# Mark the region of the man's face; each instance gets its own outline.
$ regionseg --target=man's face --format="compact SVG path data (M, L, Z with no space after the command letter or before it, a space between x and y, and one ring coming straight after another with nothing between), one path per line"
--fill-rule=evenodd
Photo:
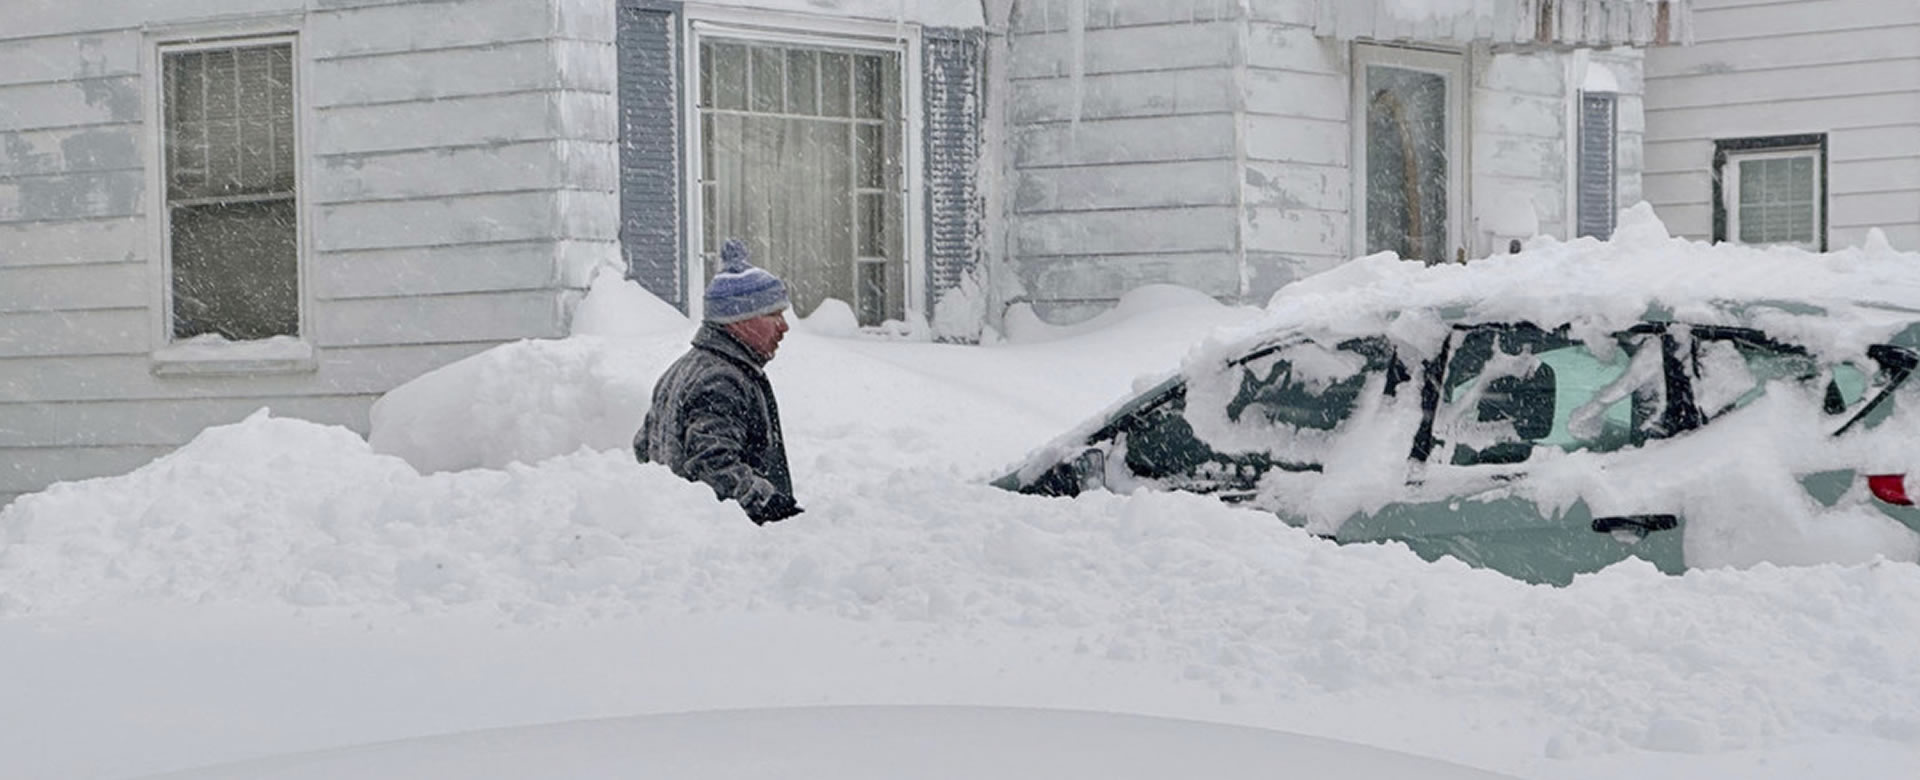
M769 314L730 324L726 327L745 345L767 359L771 359L788 329L783 310Z

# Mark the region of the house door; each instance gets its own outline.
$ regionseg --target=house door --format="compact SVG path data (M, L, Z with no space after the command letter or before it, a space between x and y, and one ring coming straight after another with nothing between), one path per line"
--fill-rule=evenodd
M1392 250L1404 258L1434 263L1452 260L1464 243L1461 222L1464 206L1465 59L1462 54L1356 44L1354 58L1354 103L1355 249L1360 255Z
M861 326L905 318L908 272L904 248L902 55L898 50L847 48L796 42L701 36L697 47L697 118L701 236L707 279L717 267L717 252L727 238L740 238L749 245L754 263L782 277L788 284L796 313L807 316L828 298L850 304Z

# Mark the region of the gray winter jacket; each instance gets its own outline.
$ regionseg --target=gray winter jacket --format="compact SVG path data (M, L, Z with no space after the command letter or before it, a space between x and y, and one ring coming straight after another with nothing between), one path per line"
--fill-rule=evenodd
M735 499L757 523L781 519L792 509L793 491L776 402L763 368L766 360L749 349L721 326L706 322L694 336L691 349L667 369L654 388L650 408L633 443L639 461L661 463L684 478L709 484L721 500Z

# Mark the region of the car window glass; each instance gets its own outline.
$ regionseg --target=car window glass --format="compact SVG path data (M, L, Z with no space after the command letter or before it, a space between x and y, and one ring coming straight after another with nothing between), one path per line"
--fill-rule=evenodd
M1239 364L1239 388L1225 408L1227 419L1238 424L1254 414L1261 421L1293 428L1332 430L1350 414L1361 391L1370 363L1369 357L1352 349L1330 349L1314 342L1303 342L1256 357Z
M1474 330L1458 335L1445 378L1440 406L1434 418L1438 459L1456 465L1515 463L1529 459L1536 447L1605 452L1638 445L1657 435L1652 424L1664 397L1659 351L1657 338L1624 337L1597 353L1583 343L1537 329L1517 326Z
M1695 375L1693 385L1696 402L1709 420L1748 405L1762 396L1768 382L1781 381L1810 385L1821 378L1821 370L1816 360L1810 355L1746 341L1702 339L1694 347Z

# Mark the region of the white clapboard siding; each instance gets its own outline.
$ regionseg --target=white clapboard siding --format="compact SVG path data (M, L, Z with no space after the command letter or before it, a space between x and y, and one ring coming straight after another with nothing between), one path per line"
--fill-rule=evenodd
M1070 319L1089 316L1111 305L1112 300L1138 287L1140 278L1183 277L1187 287L1224 298L1236 295L1241 280L1237 255L1231 252L1211 251L1207 252L1159 252L1097 256L1035 256L1022 266L1027 284L1055 292L1047 301Z
M382 393L399 382L490 348L495 342L478 340L437 344L359 347L330 347L316 351L316 368L312 373L260 374L245 376L154 376L147 355L61 355L0 359L0 369L9 379L0 385L0 403L161 400L232 395L263 398L320 395L366 396Z
M618 255L616 64L612 45L614 4L548 0L171 0L167 3L43 3L0 24L0 197L0 372L0 502L51 481L121 472L184 441L201 424L236 419L260 405L364 429L372 400L402 382L503 341L565 335L567 309L598 264ZM152 349L160 339L158 248L165 245L151 214L151 148L161 134L147 123L158 93L148 74L154 45L171 37L290 32L297 38L305 299L302 335L314 348L311 370L249 375L156 374Z
M1231 70L1224 68L1116 74L1087 75L1077 83L1068 78L1018 80L1013 83L1013 121L1020 124L1096 119L1216 113L1233 110L1238 102Z
M0 448L0 483L0 507L22 494L37 491L54 482L118 475L133 470L174 449L179 445L121 445L100 447Z
M279 416L296 417L323 424L341 425L364 430L368 410L363 398L355 396L296 396L197 398L64 402L0 403L0 450L33 448L167 445L185 442L208 426L236 423L264 406Z
M0 224L0 267L18 267L75 263L89 263L117 260L125 262L145 262L147 253L147 239L144 218L117 217L108 219L78 220L67 219L43 222Z
M1011 157L1016 168L1025 169L1059 166L1101 165L1110 163L1232 159L1235 154L1234 114L1222 113L1173 117L1152 117L1030 125L1016 130L1011 142Z
M1731 0L1695 0L1694 45L1654 50L1647 60L1647 197L1673 232L1701 239L1713 235L1712 162L1715 140L1822 133L1827 136L1827 200L1828 246L1837 248L1861 242L1870 227L1882 227L1898 249L1920 250L1920 204L1920 5L1910 0L1809 0L1776 4Z
M1229 22L1086 29L1083 47L1087 56L1076 64L1071 36L1065 32L1035 34L1024 38L1024 45L1013 51L1007 73L1013 79L1024 79L1071 76L1076 66L1087 76L1129 72L1229 67L1235 64L1233 47L1220 45L1223 40L1230 40L1234 30ZM1155 56L1148 58L1140 56L1140 52L1152 52Z
M1085 9L1084 24L1089 28L1102 28L1186 24L1235 18L1240 0L1112 0L1019 0L1014 4L1011 22L1012 33L1023 34L1070 31L1075 25L1074 8L1076 4Z
M1238 210L1229 206L1140 209L1035 214L1020 220L1014 236L1015 251L1024 256L1129 254L1163 252L1226 251L1234 248Z
M1235 167L1229 160L1189 161L1029 170L1021 179L1011 201L1018 213L1036 213L1200 206L1232 206L1235 202Z
M145 307L149 299L150 272L145 263L108 262L0 267L0 313L139 308Z

